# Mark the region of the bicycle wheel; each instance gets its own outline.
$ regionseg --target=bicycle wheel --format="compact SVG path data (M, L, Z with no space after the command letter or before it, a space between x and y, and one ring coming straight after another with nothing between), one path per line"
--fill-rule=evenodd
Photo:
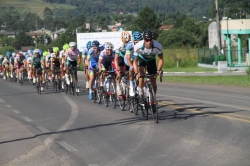
M158 105L156 100L156 96L154 91L152 85L149 85L149 93L148 91L149 95L148 99L149 101L149 108L152 113L153 118L156 123L158 123L158 117L159 119L158 114Z
M111 90L110 99L111 104L113 107L114 110L116 107L116 102L117 100L115 90L115 85L113 80L112 79L110 85L109 85Z
M21 70L19 74L20 74L20 84L22 87L23 81L23 72Z
M69 93L68 92L68 88L69 90L68 84L65 84L65 94Z
M107 92L103 92L102 94L103 100L104 105L107 107L108 107L108 96Z
M139 97L138 102L138 107L139 107L141 111L142 116L146 121L148 118L148 109L147 102L145 98L141 99L140 98L142 97ZM139 103L139 101L142 101L142 103Z
M135 96L133 100L134 100L134 114L137 115L138 115L139 105L138 100L138 96L136 93Z
M93 100L95 104L97 101L97 93L95 88L92 93L93 95Z

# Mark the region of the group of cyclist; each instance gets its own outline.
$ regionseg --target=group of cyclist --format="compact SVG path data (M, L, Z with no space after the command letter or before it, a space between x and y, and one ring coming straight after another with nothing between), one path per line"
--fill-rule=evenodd
M76 46L76 42L71 42L63 46L63 50L60 51L59 47L49 48L48 52L37 49L24 52L13 53L7 52L6 57L0 56L0 69L4 80L8 77L14 78L13 72L19 83L20 79L20 70L28 75L26 77L36 83L37 74L39 74L42 85L45 83L45 72L51 73L51 78L54 78L54 75L57 74L59 79L62 80L62 89L64 89L64 82L69 85L69 66L74 67L75 82L78 83L77 70L82 62L85 69L86 77L86 87L89 91L88 99L93 99L93 86L95 78L97 74L111 69L116 71L116 94L121 96L120 82L125 71L128 71L129 75L129 96L135 96L133 79L134 80L135 76L138 80L138 86L137 88L139 95L143 95L144 77L143 77L146 73L154 75L150 78L155 94L157 90L156 79L156 75L162 74L163 60L163 56L162 47L160 43L153 39L155 34L149 29L147 29L142 32L134 31L131 36L129 32L125 31L121 32L121 41L115 49L114 46L111 42L107 42L102 45L97 40L89 41L86 45L86 47L80 50ZM101 81L100 85L100 89L102 89L104 85L104 74L99 77ZM60 74L56 73L55 72L54 68L60 70ZM158 62L156 62L156 55L158 55ZM43 92L43 85L41 89Z

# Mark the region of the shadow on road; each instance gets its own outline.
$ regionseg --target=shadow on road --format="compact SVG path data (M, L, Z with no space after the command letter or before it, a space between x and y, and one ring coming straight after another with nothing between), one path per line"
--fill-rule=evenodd
M122 120L115 122L111 123L101 124L94 125L78 128L66 130L53 132L49 132L45 133L37 134L33 136L29 137L14 139L5 141L1 141L0 144L3 144L15 142L25 140L37 138L37 137L42 136L54 134L59 134L71 132L84 130L89 129L91 129L100 127L104 127L116 125L131 123L135 123L143 121L142 118L141 118L137 116L138 117L129 118L125 120L122 119Z

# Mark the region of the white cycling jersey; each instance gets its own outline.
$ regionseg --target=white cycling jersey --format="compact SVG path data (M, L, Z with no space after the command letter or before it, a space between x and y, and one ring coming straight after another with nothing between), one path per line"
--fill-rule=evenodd
M162 46L158 41L154 40L153 41L151 49L149 49L145 48L145 44L143 39L142 41L138 42L134 47L134 58L138 58L139 57L146 61L148 61L152 60L156 58L156 55L160 56L163 55L162 48Z

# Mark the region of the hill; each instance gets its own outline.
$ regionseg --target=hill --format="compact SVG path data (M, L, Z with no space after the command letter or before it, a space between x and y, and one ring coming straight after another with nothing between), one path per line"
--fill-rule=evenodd
M106 13L118 13L122 12L125 13L127 12L132 13L136 13L146 6L148 5L148 6L156 11L156 13L161 12L171 13L179 11L191 17L195 18L199 20L200 19L204 16L208 16L210 10L213 4L210 0L125 0L127 1L121 0L43 0L46 2L50 2L63 4L67 4L77 6L77 13L79 13L83 14L87 16L91 16Z
M0 8L15 8L21 13L28 12L37 13L42 19L44 9L45 7L49 7L52 10L63 10L76 9L76 7L68 4L64 4L52 3L46 2L42 0L0 0L1 6Z

